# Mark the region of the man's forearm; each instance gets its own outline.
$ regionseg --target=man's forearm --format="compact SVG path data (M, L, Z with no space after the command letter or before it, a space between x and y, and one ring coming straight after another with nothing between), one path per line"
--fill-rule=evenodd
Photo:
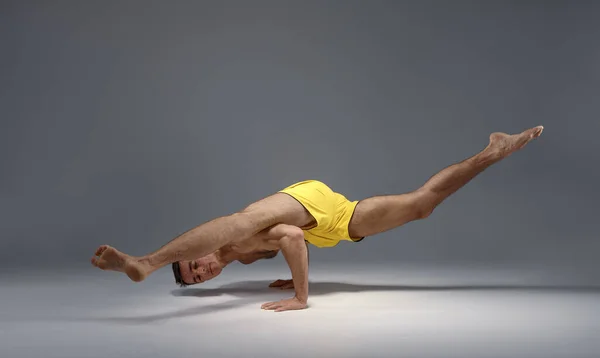
M308 250L305 241L290 237L284 237L280 242L281 250L287 262L291 272L297 299L305 304L308 299Z
M306 255L307 275L306 273L307 286L308 284L308 272L310 264L310 251L308 247L308 242L305 241ZM308 291L308 288L307 289Z

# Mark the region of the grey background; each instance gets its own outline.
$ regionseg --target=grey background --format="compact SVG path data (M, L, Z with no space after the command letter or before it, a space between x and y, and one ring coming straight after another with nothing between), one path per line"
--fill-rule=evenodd
M0 356L10 358L41 356L50 358L115 357L325 357L596 358L600 356L599 243L596 226L599 172L596 166L599 122L600 3L591 1L180 1L130 1L0 1ZM294 182L311 178L322 180L352 200L414 190L437 171L482 149L493 131L517 132L539 124L546 126L541 138L487 171L440 206L430 218L356 243L342 243L331 249L311 249L309 309L280 314L259 310L262 303L290 297L293 292L267 289L269 281L290 276L282 257L246 266L234 264L219 277L202 285L179 290L168 267L136 285L121 274L102 272L88 263L97 245L109 244L136 256L152 251L182 232L214 217L229 214Z
M368 239L359 244L343 243L332 249L311 249L311 261L335 269L334 263L437 263L534 266L597 282L599 244L596 226L599 172L597 168L600 58L598 4L590 1L515 1L511 2L445 1L251 1L175 1L3 1L0 5L0 106L1 112L0 149L0 266L4 271L43 268L94 270L87 262L98 245L107 243L136 256L152 251L180 233L214 217L227 214L294 182L310 178L322 180L351 199L414 190L435 172L482 149L493 131L517 132L540 123L546 128L542 137L521 152L491 168L437 209L432 218ZM260 265L280 265L281 258Z

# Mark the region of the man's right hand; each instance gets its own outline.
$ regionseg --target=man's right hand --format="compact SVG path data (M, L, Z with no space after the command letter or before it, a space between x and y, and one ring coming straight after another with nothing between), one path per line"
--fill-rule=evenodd
M269 287L283 289L281 290L288 289L292 289L294 288L294 284L292 279L287 280L283 280L279 279L269 284Z

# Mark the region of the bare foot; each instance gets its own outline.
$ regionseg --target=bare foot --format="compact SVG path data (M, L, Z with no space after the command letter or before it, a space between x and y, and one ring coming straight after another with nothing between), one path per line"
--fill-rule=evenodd
M524 146L532 140L540 136L544 128L543 126L539 126L525 130L518 134L511 135L504 133L498 132L490 134L490 142L487 149L494 152L501 157L506 157L518 150L522 149Z
M143 281L146 277L148 273L144 266L134 258L121 252L110 246L106 245L102 245L96 250L95 255L91 260L91 264L103 270L116 271L126 273L127 275L132 281L137 282Z

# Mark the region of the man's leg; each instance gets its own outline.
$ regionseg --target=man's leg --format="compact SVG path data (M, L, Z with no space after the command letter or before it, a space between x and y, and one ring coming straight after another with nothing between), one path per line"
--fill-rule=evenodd
M251 237L268 227L281 223L302 227L313 224L314 219L302 205L287 194L277 193L252 204L240 212L227 216L220 217L205 223L190 230L177 237L153 253L142 257L133 257L125 254L107 245L100 246L92 259L92 264L104 270L110 270L124 272L134 281L138 282L143 280L151 273L162 267L177 261L192 260L205 256L230 243L242 241Z
M420 188L410 193L372 197L359 202L349 225L349 233L351 237L358 238L372 235L393 229L411 221L428 217L439 204L462 187L487 168L525 146L530 141L541 134L543 127L539 126L514 135L509 135L502 133L493 133L490 137L490 143L484 150L472 157L446 168L433 176Z

